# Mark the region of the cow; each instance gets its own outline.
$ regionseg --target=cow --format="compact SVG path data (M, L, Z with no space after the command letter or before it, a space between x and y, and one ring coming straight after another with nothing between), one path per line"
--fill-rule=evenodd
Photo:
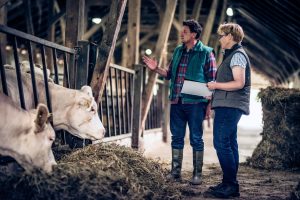
M56 164L53 153L51 148L52 144L55 139L55 132L49 122L49 113L46 105L42 104L38 105L37 109L27 111L22 109L7 96L0 92L0 142L0 153L1 155L13 157L26 171L31 171L36 168L42 169L47 172L52 172L52 167Z
M54 83L48 82L53 116L53 129L58 130L62 129L69 132L73 135L83 139L98 140L102 139L105 133L105 129L99 117L98 112L97 105L93 97L91 87L89 86L84 86L79 90L69 89L61 86ZM31 81L31 75L26 73L22 73L22 82L26 107L26 109L33 109L35 105L34 103L32 86ZM7 69L5 70L9 95L15 103L20 103L15 71L14 70ZM46 104L46 99L45 86L42 77L36 77L39 102Z

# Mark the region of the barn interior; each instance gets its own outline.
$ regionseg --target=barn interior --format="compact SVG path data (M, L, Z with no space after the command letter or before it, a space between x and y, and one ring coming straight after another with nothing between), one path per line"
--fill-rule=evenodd
M300 76L300 51L298 47L300 42L300 2L291 0L254 0L250 1L228 0L71 0L0 0L0 45L3 64L16 65L14 53L14 38L7 35L4 26L15 30L20 34L27 34L26 38L32 36L72 49L77 54L84 51L86 44L90 49L88 72L84 71L85 84L90 83L96 100L99 106L99 116L107 131L103 142L108 143L112 142L137 149L141 148L147 157L161 159L169 164L171 158L169 122L168 86L166 82L145 69L141 58L144 54L158 59L161 67L167 67L175 47L181 43L180 36L182 21L188 19L197 19L204 28L200 40L214 49L218 65L222 62L223 56L216 30L221 23L236 22L244 28L245 36L242 43L251 61L252 73L252 88L251 99L253 115L248 118L242 118L239 130L240 157L242 162L248 162L247 166L259 168L253 173L252 168L241 168L243 181L245 183L249 174L264 179L257 181L256 177L252 181L258 185L250 185L259 189L246 191L243 199L260 199L261 192L265 190L267 198L285 198L299 194L300 185L299 180L299 132L300 128L298 123ZM55 80L56 73L53 67L52 54L46 50L46 65L41 52L37 44L33 49L33 61L42 66L47 66L55 83L65 84L65 61L62 53L58 52L56 59L59 79ZM206 150L205 163L210 164L218 162L212 142L212 133L213 121L206 120L204 124ZM72 148L84 147L92 142L63 134L63 140ZM189 173L192 169L192 150L186 138L183 168ZM20 62L28 60L29 51L25 40L18 38L18 54ZM217 180L209 177L215 175L213 171L216 167L207 166L206 184L215 184ZM277 179L267 179L266 175L271 177L273 170L296 170L285 176L276 174ZM292 194L280 187L283 179L288 183L287 187L294 189L297 183L296 191ZM182 193L186 192L184 198L190 199L189 194L196 192L186 188L178 190ZM127 158L118 147L116 151L130 164L130 154ZM71 168L66 165L59 165L59 174ZM66 87L79 89L81 85L74 78L75 83ZM167 193L158 193L160 199L164 199L163 195L172 193L171 189L167 188ZM122 181L127 180L122 175L118 187L125 187ZM22 182L25 186L35 177L31 177ZM83 68L80 64L79 59L75 56L78 69ZM100 77L100 86L95 83L95 76ZM0 181L5 182L7 177L2 174ZM102 148L107 147L101 147L100 156L106 155ZM120 198L126 197L120 188ZM103 174L99 173L96 178L103 179ZM143 195L150 195L149 191L143 190ZM86 163L80 162L80 166L87 168ZM273 189L276 191L273 196L268 196ZM70 68L74 76L77 70ZM87 160L93 162L93 154ZM104 169L108 163L100 163ZM130 196L138 199L139 190L136 195ZM78 178L78 174L71 170L73 175ZM109 159L118 159L111 154ZM144 78L136 79L140 73ZM84 149L80 154L87 156ZM157 166L151 163L151 170ZM74 159L72 165L80 161ZM257 94L261 100L257 103ZM256 127L248 129L250 124ZM201 191L207 188L201 185ZM84 177L91 177L87 172ZM14 177L11 183L19 178ZM270 185L269 192L265 189ZM259 171L265 168L269 171ZM195 199L200 198L196 193ZM262 138L269 139L262 142ZM43 197L44 193L38 193ZM73 151L69 149L65 152ZM252 159L247 159L252 155Z

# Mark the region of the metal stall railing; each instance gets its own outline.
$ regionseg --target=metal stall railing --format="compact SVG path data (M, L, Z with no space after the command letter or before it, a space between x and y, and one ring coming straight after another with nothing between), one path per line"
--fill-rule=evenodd
M110 64L109 72L101 102L99 107L100 109L100 117L107 131L105 137L109 137L127 134L131 133L132 125L131 121L132 117L133 95L132 91L134 87L133 83L135 71L124 67L113 64Z
M163 94L163 90L162 88L164 84L164 81L158 79L156 82L153 93L153 97L150 105L149 112L148 112L145 124L145 130L160 128L162 127L163 108L163 100L162 102Z
M5 59L10 62L9 65L14 65L15 70L18 84L18 89L20 101L20 104L23 109L26 109L26 103L24 97L24 93L22 83L22 79L21 72L24 71L20 66L20 62L25 61L29 62L33 93L34 97L34 102L35 106L39 103L36 82L36 76L35 71L38 65L42 66L43 75L45 87L45 91L48 109L52 113L51 99L50 99L48 83L48 76L52 76L54 83L60 84L60 79L63 79L63 85L69 88L69 66L75 64L75 50L70 48L65 47L57 44L25 33L8 27L0 24L0 33L7 34L7 43L1 42L1 46L12 47L11 51L7 48L7 52L1 52L0 48L0 65L1 77L2 89L5 94L9 96L6 82L5 69L4 64L2 58L12 58L11 60ZM59 72L58 65L61 65L63 69L63 72ZM52 67L52 74L50 75L47 69ZM50 55L46 56L45 51L50 52ZM58 77L63 74L65 74L63 78ZM50 62L54 66L48 66ZM11 62L12 59L15 62Z

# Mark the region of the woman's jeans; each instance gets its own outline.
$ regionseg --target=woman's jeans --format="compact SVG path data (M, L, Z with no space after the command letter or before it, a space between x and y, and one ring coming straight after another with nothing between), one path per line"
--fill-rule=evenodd
M184 140L186 129L186 125L188 124L190 132L190 143L194 151L203 151L204 145L202 137L203 133L202 125L206 112L207 103L203 102L204 103L190 104L171 104L170 117L170 128L172 135L172 140L171 145L173 149L184 149Z
M239 162L239 158L237 138L237 125L240 119L242 114L241 110L234 108L230 108L220 107L214 109L215 113L213 132L214 138L213 136L213 141L217 154L223 173L223 183L233 184L237 184L237 174Z

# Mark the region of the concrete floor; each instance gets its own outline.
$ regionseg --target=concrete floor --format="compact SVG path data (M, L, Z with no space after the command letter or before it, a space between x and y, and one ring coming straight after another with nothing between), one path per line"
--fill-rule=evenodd
M171 162L171 156L170 133L169 135L167 143L162 142L162 134L160 130L156 130L155 132L150 132L145 134L143 143L144 149L144 156L151 158L158 159L164 162L169 163ZM239 128L238 133L238 142L239 146L240 162L244 162L247 157L251 156L253 151L259 142L260 142L261 138L260 134L261 130L247 129L243 129ZM213 146L212 124L209 128L205 122L204 127L204 143L205 147L204 154L204 171L207 164L218 163L218 159L215 150ZM192 149L189 143L188 132L188 128L186 133L185 143L183 163L183 171L192 171Z

